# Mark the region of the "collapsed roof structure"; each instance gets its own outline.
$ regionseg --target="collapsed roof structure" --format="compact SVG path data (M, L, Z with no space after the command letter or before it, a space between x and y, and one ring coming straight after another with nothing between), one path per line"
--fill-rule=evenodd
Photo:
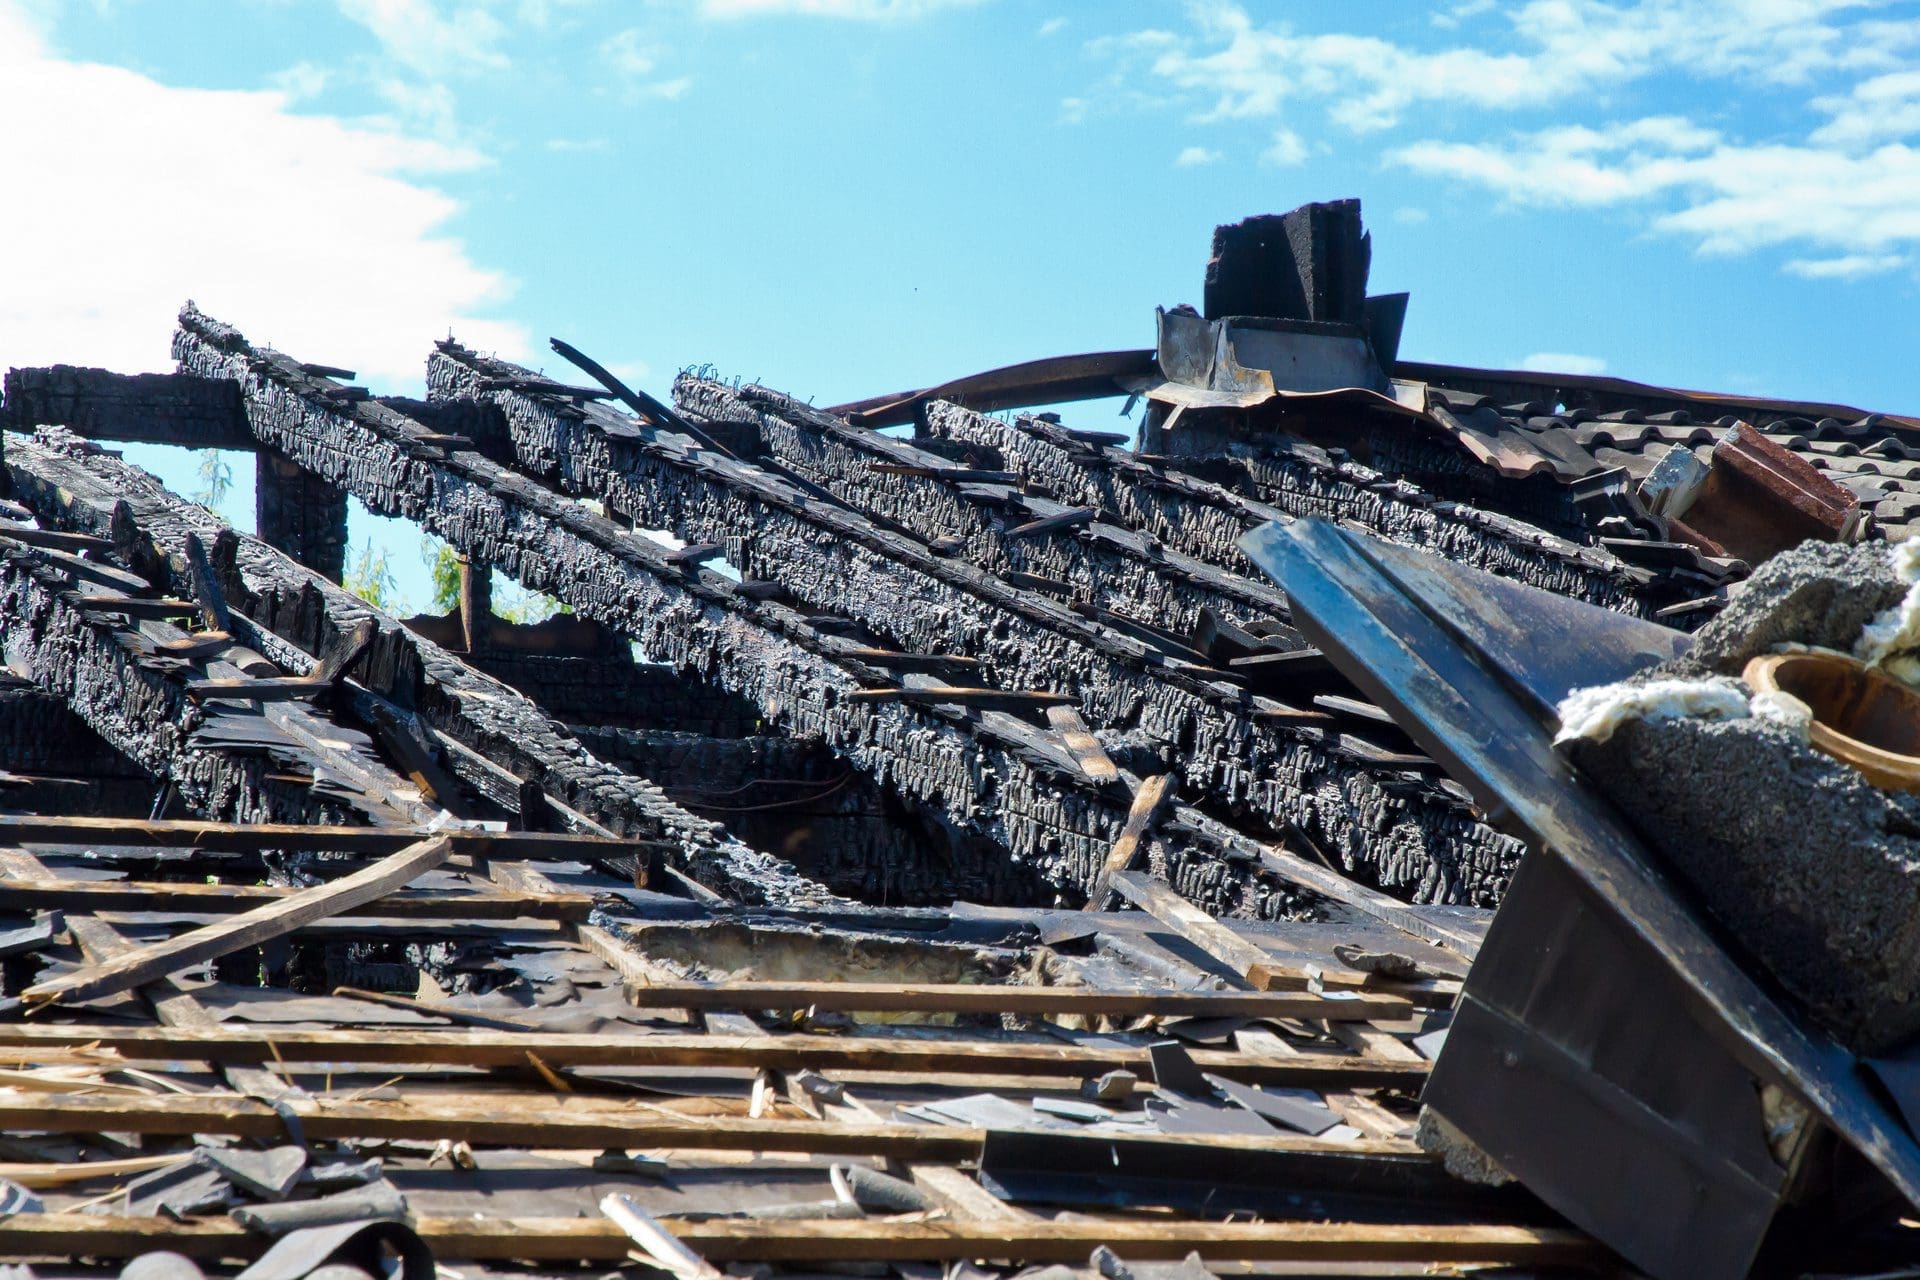
M1555 751L1561 705L1581 688L1686 677L1693 698L1775 643L1844 648L1907 590L1884 558L1920 505L1906 473L1920 422L1848 409L1400 359L1405 296L1367 297L1369 243L1352 200L1218 228L1200 309L1161 310L1153 348L1046 360L833 408L692 373L661 403L559 341L581 384L441 341L428 356L426 401L372 394L347 371L262 347L188 303L174 337L175 373L13 368L5 377L0 593L4 987L0 1255L82 1273L305 1275L324 1265L476 1275L644 1266L705 1278L716 1264L861 1274L1068 1263L1104 1273L1459 1264L1741 1276L1753 1265L1878 1269L1916 1249L1898 1206L1920 1202L1903 961L1846 986L1834 966L1912 949L1902 880L1863 837L1849 866L1887 881L1871 928L1842 900L1810 927L1764 858L1689 863L1726 819L1676 776L1653 693L1617 693L1603 716L1646 724ZM458 608L398 620L342 587L349 497L445 539L462 560ZM120 458L116 441L250 451L256 460L257 529L241 533ZM1725 759L1787 762L1824 795L1854 785L1757 712ZM1136 438L1017 410L1113 395L1144 404ZM493 616L494 570L566 606L537 625ZM1905 838L1920 820L1874 788L1849 794L1871 830ZM1752 821L1785 832L1778 795Z

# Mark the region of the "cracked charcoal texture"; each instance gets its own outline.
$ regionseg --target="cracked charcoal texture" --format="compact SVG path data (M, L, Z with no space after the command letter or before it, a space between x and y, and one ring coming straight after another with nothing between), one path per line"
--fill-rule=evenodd
M1125 817L1125 797L1070 782L1072 767L1046 734L1012 721L891 704L875 706L843 699L859 682L802 614L775 602L746 599L724 578L671 565L657 545L621 532L605 519L471 453L448 458L406 442L415 431L405 418L380 404L332 405L283 358L256 352L235 332L189 310L176 337L175 355L188 370L242 382L250 424L259 437L380 511L418 521L466 554L493 565L632 638L646 657L741 694L760 708L768 732L819 738L869 775L1002 847L1007 890L969 894L990 901L1008 900L1033 866L1069 893L1090 880ZM1206 898L1214 909L1270 918L1312 911L1311 896L1263 877L1241 876ZM1175 887L1204 880L1204 849L1175 867Z
M193 447L245 447L247 434L236 389L226 381L174 374L119 374L96 368L58 365L46 368L10 369L4 379L4 411L0 423L10 430L26 432L43 425L67 426L78 432Z
M28 683L0 686L0 770L13 773L108 777L145 776L123 755L109 747L77 717L64 700Z
M991 451L1007 468L1062 502L1096 506L1116 514L1123 523L1199 559L1248 575L1259 574L1236 545L1244 532L1270 520L1304 517L1356 522L1387 541L1422 549L1466 565L1617 611L1647 616L1661 603L1646 592L1647 576L1604 554L1505 516L1438 498L1406 480L1391 477L1302 442L1273 440L1259 457L1230 457L1192 471L1143 461L1125 450L1092 446L1042 420L1026 416L1011 424L951 404L935 403L925 413L925 427L935 438L963 442Z
M1856 1053L1880 1053L1920 1034L1920 797L1879 791L1847 766L1756 719L1722 722L1681 719L1627 722L1605 743L1579 742L1573 756L1727 928L1820 1021Z
M1105 520L1081 528L1016 539L1006 536L1009 528L1074 506L1043 498L1038 505L1008 487L872 471L874 461L926 467L950 465L948 460L888 436L852 427L786 397L753 386L734 391L714 381L681 376L674 392L679 407L712 420L743 418L755 425L768 451L782 463L866 513L893 521L925 540L954 535L966 542L965 559L996 574L1018 571L1069 583L1077 598L1178 634L1191 634L1205 608L1242 626L1257 622L1285 622L1289 614L1283 595L1267 581L1228 571Z
M192 812L211 819L245 823L361 823L369 816L358 807L328 799L315 790L272 780L288 763L258 751L210 746L198 733L203 713L190 702L178 678L186 664L176 664L172 679L140 661L137 642L117 634L101 615L87 615L60 598L71 587L65 576L33 565L30 555L10 552L0 559L0 634L5 636L6 660L43 689L58 696L102 740L154 777L171 783L180 802Z
M596 657L520 653L491 647L463 655L468 664L519 690L546 712L570 725L593 725L639 729L658 728L715 738L745 738L755 733L760 720L756 709L735 695L683 677L668 669L633 662L623 646L621 653Z
M777 580L807 605L852 618L907 652L966 653L982 659L984 683L1004 688L1047 688L1076 693L1091 723L1102 728L1140 728L1163 745L1164 757L1181 770L1189 794L1211 796L1225 811L1253 816L1275 830L1297 822L1326 848L1341 850L1355 874L1428 901L1495 902L1518 853L1518 845L1473 821L1456 801L1436 790L1394 792L1317 732L1275 728L1253 722L1237 690L1209 692L1205 681L1150 664L1147 646L1092 625L1049 599L1010 588L988 571L931 556L923 544L876 527L855 513L826 510L781 479L756 471L752 490L712 478L714 470L734 477L747 470L717 463L704 472L685 451L599 406L576 407L512 391L480 391L505 412L521 466L571 493L600 497L644 526L666 528L688 541L723 542L746 531L743 573ZM443 343L429 365L429 391L444 398L479 390L481 382L525 373ZM768 416L710 381L701 381L701 410L727 409L730 420ZM798 415L797 402L755 388L757 399ZM982 517L954 506L951 513L977 531Z
M546 714L433 644L399 627L345 591L292 563L252 538L237 538L224 585L230 606L311 653L367 616L378 619L381 629L358 670L373 691L417 712L429 724L522 777L538 781L550 795L622 834L677 840L692 874L711 878L748 900L813 904L834 898L778 862L728 839L714 824L672 805L651 783L613 769L554 727ZM72 522L94 521L91 532L110 533L112 501L125 500L143 534L175 555L189 531L212 543L226 528L216 517L169 494L155 479L80 441L55 437L18 444L6 458L18 492L51 514L57 509L44 471L84 499L63 513ZM155 555L154 572L182 578L183 570ZM517 804L517 796L493 798Z
M1030 875L1024 889L1007 887L1003 854L991 843L882 791L817 742L760 736L725 739L673 731L577 726L573 730L595 753L656 780L677 803L724 822L747 843L776 852L835 891L862 901L890 905L937 905L968 896L965 886L989 887L1011 900L1049 897L1037 876Z
M261 540L328 579L338 583L343 577L348 534L346 496L343 491L300 470L297 466L264 449L256 454L256 527Z

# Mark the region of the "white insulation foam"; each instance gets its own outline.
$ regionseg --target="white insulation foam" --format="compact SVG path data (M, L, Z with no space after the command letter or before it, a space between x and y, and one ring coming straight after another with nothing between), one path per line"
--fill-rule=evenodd
M1631 720L1663 720L1689 718L1716 720L1744 719L1750 715L1746 686L1725 676L1696 680L1658 679L1642 683L1619 683L1578 689L1569 694L1557 708L1562 726L1555 743L1581 739L1605 742L1621 724Z
M1888 553L1891 568L1900 579L1911 584L1906 594L1898 604L1882 612L1864 627L1853 655L1870 666L1885 665L1892 659L1898 659L1889 670L1898 678L1908 679L1918 673L1908 655L1920 648L1920 538L1910 538L1893 546Z
M1813 717L1812 709L1798 697L1777 690L1750 695L1744 683L1725 676L1697 680L1661 679L1640 683L1621 683L1577 689L1568 695L1557 707L1562 726L1554 741L1558 744L1580 739L1604 742L1626 721L1694 718L1716 721L1755 719L1783 730L1802 742L1808 741Z

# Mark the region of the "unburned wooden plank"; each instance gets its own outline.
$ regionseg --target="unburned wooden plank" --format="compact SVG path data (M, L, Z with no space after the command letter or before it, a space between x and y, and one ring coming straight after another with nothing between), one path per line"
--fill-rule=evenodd
M1116 876L1130 869L1141 855L1142 843L1171 800L1173 791L1171 775L1161 774L1145 779L1136 792L1126 819L1090 889L1084 910L1104 911Z
M218 1028L220 1020L192 995L169 978L148 988L144 993L159 1020L169 1028ZM89 916L77 915L67 918L68 929L85 957L98 962L129 954L136 946L107 923ZM257 1097L274 1097L299 1093L298 1088L258 1067L242 1063L218 1063L223 1078L238 1092ZM0 848L0 869L11 876L50 877L52 873L42 861L27 850Z
M63 999L74 1001L97 998L160 979L173 972L292 932L304 925L374 901L442 863L453 849L450 838L440 835L412 844L359 871L225 920L31 986L21 993L28 1003L50 1003Z
M717 1218L698 1222L668 1217L660 1223L687 1247L714 1262L951 1261L987 1257L1038 1263L1081 1263L1102 1244L1128 1260L1178 1260L1193 1252L1210 1261L1532 1264L1598 1262L1609 1256L1591 1239L1573 1230L1494 1224L1369 1224L1326 1222L1216 1222L1158 1218L1072 1221L951 1219L920 1221L841 1219L781 1221ZM201 1259L257 1257L272 1241L220 1216L187 1219L58 1213L15 1215L0 1223L0 1253L15 1258L129 1257L163 1248ZM521 1218L470 1216L415 1218L414 1228L441 1261L625 1262L634 1242L618 1225L604 1218Z
M78 1093L0 1095L0 1130L11 1132L80 1133L105 1132L179 1136L210 1134L273 1139L287 1132L283 1111L290 1110L310 1140L447 1140L479 1146L588 1150L613 1147L802 1152L827 1155L872 1155L907 1161L977 1160L988 1131L978 1127L879 1122L857 1123L727 1115L688 1117L646 1104L576 1106L565 1100L543 1108L520 1099L510 1107L482 1095L422 1097L391 1102L317 1098L282 1101L277 1109L255 1100L217 1095L102 1095ZM1407 1142L1333 1142L1275 1131L1264 1135L1227 1134L1161 1135L1125 1141L1217 1152L1226 1160L1236 1153L1285 1152L1349 1163L1361 1158L1427 1163L1434 1158Z
M1395 996L1370 995L1331 1000L1303 991L1121 991L1069 986L745 981L716 985L680 982L650 984L629 991L630 1002L643 1007L718 1009L804 1009L880 1012L931 1012L1190 1017L1225 1016L1365 1020L1411 1016L1413 1005Z
M1120 1068L1145 1076L1152 1069L1147 1048L1124 1045L1080 1045L978 1037L941 1040L867 1034L839 1036L812 1035L578 1034L375 1028L344 1030L223 1024L201 1028L0 1022L0 1050L21 1051L40 1046L67 1048L90 1045L138 1060L202 1059L219 1062L402 1064L457 1064L478 1067L522 1066L530 1050L553 1066L607 1066L889 1072L908 1076L953 1073L1084 1078ZM1337 1055L1302 1054L1281 1059L1202 1049L1190 1052L1200 1069L1247 1082L1349 1088L1383 1086L1418 1087L1427 1074L1427 1063L1388 1062Z
M1243 938L1181 896L1169 886L1141 873L1122 870L1112 876L1112 885L1122 896L1235 972L1257 990L1267 990L1274 984L1269 970L1273 961L1263 949Z
M1069 705L1058 705L1047 708L1048 723L1056 732L1085 775L1096 782L1108 782L1118 777L1118 770L1082 717L1077 707Z
M232 913L287 899L303 890L285 886L146 881L84 881L55 878L13 879L0 880L0 907L29 911L56 909L91 913L134 912ZM572 921L585 920L593 908L593 899L585 894L506 892L468 892L456 890L413 890L391 893L381 900L378 913L381 917L486 920L526 918Z
M191 819L173 820L76 816L0 815L0 843L13 844L149 847L251 852L263 849L346 852L379 855L390 854L435 834L420 828L283 824L241 824ZM443 833L459 852L514 857L590 858L633 848L634 842L618 838L538 832L503 832L462 829Z

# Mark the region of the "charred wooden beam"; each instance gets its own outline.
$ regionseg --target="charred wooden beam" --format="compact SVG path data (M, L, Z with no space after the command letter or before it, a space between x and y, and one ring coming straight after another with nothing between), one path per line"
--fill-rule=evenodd
M6 372L0 422L8 430L29 431L40 425L60 425L94 439L176 445L192 448L251 449L257 447L241 416L238 397L231 386L219 380L178 374L120 374L94 368L59 365L46 368L16 368Z
M201 815L245 821L422 822L430 815L409 786L378 761L365 737L322 720L305 707L281 706L270 712L194 702L184 688L191 664L159 653L156 644L185 635L164 622L144 622L83 610L73 603L74 582L51 552L22 549L0 554L0 620L16 670L62 699L102 739L153 776L170 783L182 803ZM337 782L324 790L284 780L281 775L323 767Z
M981 658L983 682L998 688L1072 691L1094 728L1133 732L1168 763L1178 763L1188 789L1273 832L1301 825L1324 845L1388 856L1357 859L1356 873L1425 900L1491 903L1518 857L1519 845L1475 820L1457 798L1437 788L1410 788L1356 739L1260 718L1266 702L1218 675L1170 660L1162 648L972 563L935 554L934 532L1014 549L1076 541L1059 535L1009 543L995 504L1014 509L1013 491L870 471L876 456L931 465L935 458L852 447L852 429L777 393L682 380L682 405L708 420L755 424L763 441L789 435L798 443L770 448L801 457L809 441L830 446L817 472L847 507L819 502L777 474L723 460L608 409L504 390L481 393L503 411L518 465L571 493L599 498L644 524L666 527L687 540L740 539L742 573L781 580L804 604L848 616L904 650L966 652ZM429 363L429 389L438 396L462 395L515 368L444 342ZM1187 605L1191 617L1204 601L1228 607L1223 591L1235 583L1237 617L1249 618L1248 598L1284 611L1284 597L1269 585L1193 560L1175 567L1188 581L1214 584ZM1196 857L1171 870L1177 884L1219 908L1239 893L1240 873ZM1138 580L1167 583L1171 577L1140 534L1108 525L1135 553L1121 563ZM1104 849L1069 878L1083 893Z
M990 837L1015 859L1001 873L1024 878L1024 862L1078 896L1125 819L1126 795L1088 780L1052 733L1002 713L853 703L844 695L866 684L888 683L890 674L840 655L859 644L821 631L805 614L778 602L748 599L726 577L704 570L689 574L669 560L666 549L472 452L445 457L412 444L417 425L378 401L335 405L289 357L253 348L235 331L189 309L176 336L175 354L188 370L241 382L248 419L261 440L364 499L375 511L415 519L456 546L632 637L645 655L738 692L757 705L771 731L822 738L871 776L944 813L956 826ZM1282 882L1226 873L1230 863L1258 863L1257 845L1223 839L1215 828L1196 826L1183 886L1218 903L1269 916L1300 912L1310 900ZM968 885L963 890L992 901L995 885ZM1088 625L1061 609L1080 632ZM1145 662L1144 646L1129 646Z
M1190 634L1204 609L1236 619L1286 622L1289 610L1283 594L1262 576L1211 562L1118 523L1105 506L1031 494L1011 472L992 484L938 465L944 460L912 443L858 428L780 394L752 386L736 390L710 380L682 377L675 391L690 412L755 423L770 454L791 470L822 485L861 510L886 519L924 539L956 538L952 551L1003 577L1021 574L1063 582L1132 617L1170 631Z
M377 628L358 669L364 690L390 708L396 732L415 721L463 750L448 750L450 768L500 807L518 813L523 783L603 824L597 833L670 841L681 847L687 869L754 900L809 902L833 898L789 868L728 838L715 825L672 803L651 783L604 763L555 726L550 714L257 539L235 535L208 512L169 493L156 479L99 450L52 435L16 443L5 459L16 492L48 522L95 531L118 528L124 545L158 578L171 579L176 590L190 590L186 551L190 535L213 542L214 566L237 627L249 624L254 639L277 644L285 661L309 668L330 643L370 623Z
M343 577L347 539L347 503L344 491L313 476L282 457L262 449L256 456L256 526L260 539L328 579L338 583Z
M569 727L595 754L655 780L677 804L722 823L754 847L780 851L806 874L853 898L892 905L944 905L972 886L1000 887L1009 899L1019 887L1044 898L1044 885L1035 877L1025 885L1010 883L1002 850L954 824L935 809L888 792L819 741L762 734L720 737L678 731L575 725Z
M1652 576L1599 549L1577 544L1501 515L1449 501L1308 444L1276 440L1263 458L1219 458L1204 475L1115 446L1093 444L1055 423L1027 416L1009 424L952 404L929 405L922 424L933 439L969 444L990 451L1023 481L1061 502L1097 505L1119 521L1189 555L1247 575L1258 573L1235 544L1242 533L1260 524L1304 515L1357 521L1385 538L1604 607L1639 613L1654 607L1646 592Z

